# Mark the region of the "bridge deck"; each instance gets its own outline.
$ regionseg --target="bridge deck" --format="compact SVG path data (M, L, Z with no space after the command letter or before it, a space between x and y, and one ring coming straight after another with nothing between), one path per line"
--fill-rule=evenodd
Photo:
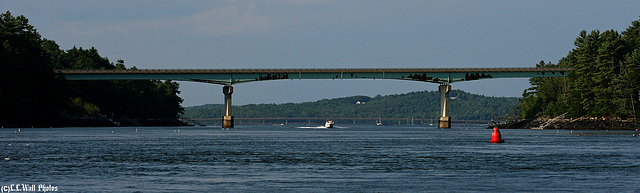
M56 70L55 72L69 80L171 80L204 82L227 85L249 82L271 80L294 79L392 79L430 82L444 84L457 82L493 78L543 77L561 77L566 75L572 68L314 68L288 69L281 69L143 69L111 70Z

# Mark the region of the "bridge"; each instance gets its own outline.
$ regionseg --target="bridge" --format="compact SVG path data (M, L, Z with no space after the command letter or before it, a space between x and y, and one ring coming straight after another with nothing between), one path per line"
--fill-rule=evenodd
M68 80L166 80L202 82L223 85L223 93L225 97L225 115L223 119L223 128L234 128L234 119L232 115L232 102L233 84L271 80L318 79L331 79L335 80L352 79L383 79L417 81L440 84L439 89L441 96L441 107L442 115L439 120L439 128L451 128L451 117L449 117L449 93L451 89L451 83L484 79L503 78L555 77L565 77L572 68L351 68L329 69L316 68L318 69L137 69L109 70L54 70L58 75Z

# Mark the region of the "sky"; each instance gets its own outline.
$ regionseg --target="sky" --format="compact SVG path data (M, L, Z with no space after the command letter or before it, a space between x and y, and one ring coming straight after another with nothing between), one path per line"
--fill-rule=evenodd
M533 67L541 61L556 63L575 47L573 43L581 30L610 30L623 31L634 21L640 19L640 1L545 0L445 0L434 1L428 0L351 0L347 1L329 0L263 0L259 1L201 0L52 0L48 1L30 0L2 0L0 4L0 11L9 11L14 15L24 15L44 38L54 40L65 50L75 47L96 48L103 57L107 57L113 62L122 58L128 68L134 66L140 69L227 69L250 68L439 68L490 67ZM427 90L436 92L438 84L395 80L277 80L234 85L233 104L294 103L358 95L371 96L397 94ZM453 89L459 89L470 93L491 96L521 97L523 91L530 86L527 78L470 81L452 84ZM224 103L221 85L187 82L179 82L184 107Z

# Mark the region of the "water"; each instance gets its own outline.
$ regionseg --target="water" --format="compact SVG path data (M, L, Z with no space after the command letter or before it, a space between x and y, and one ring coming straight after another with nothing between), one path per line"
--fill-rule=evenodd
M210 127L178 128L131 128L28 128L17 134L14 129L0 129L0 159L11 155L9 160L0 160L0 187L15 184L53 185L63 192L182 192L186 191L247 192L450 192L469 191L484 192L493 191L516 192L530 191L541 192L559 191L582 192L602 191L613 192L640 192L640 137L632 137L629 131L600 131L501 130L506 143L494 144L488 142L491 138L491 130L474 128L444 130L424 127L347 125L347 127L331 129L311 129L304 126L280 126L238 126L228 131Z

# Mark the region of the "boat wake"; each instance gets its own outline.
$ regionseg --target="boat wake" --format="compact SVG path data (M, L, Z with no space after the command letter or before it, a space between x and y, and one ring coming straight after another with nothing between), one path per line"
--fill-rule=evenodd
M295 128L310 129L329 129L324 126L316 126L314 127L297 127Z
M331 129L324 126L316 126L314 127L297 127L295 128L306 129ZM339 128L343 129L346 128L350 128L348 127L343 127L335 126L332 128Z

